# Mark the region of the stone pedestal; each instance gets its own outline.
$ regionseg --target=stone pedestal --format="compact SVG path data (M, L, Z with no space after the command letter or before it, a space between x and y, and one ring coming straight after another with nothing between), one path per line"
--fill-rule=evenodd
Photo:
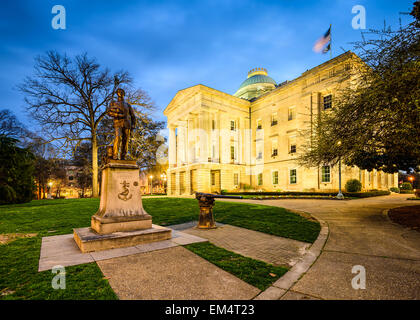
M199 217L199 221L197 227L201 229L212 229L216 228L215 220L214 219L213 208L215 201L215 199L210 197L199 196L197 197L199 204L200 212Z
M74 230L74 237L77 244L83 252L95 251L134 245L150 242L171 239L171 230L163 227L156 228L152 228L152 218L144 209L142 205L141 195L139 181L139 170L135 161L121 160L111 160L103 169L102 176L100 206L98 212L92 216L91 223L91 228L80 228Z
M143 229L147 229L152 227L152 217L147 214L142 205L139 181L139 170L134 161L122 160L110 160L103 170L102 175L101 191L100 206L98 212L92 217L91 224L92 229L100 234L108 234L120 231L131 231Z

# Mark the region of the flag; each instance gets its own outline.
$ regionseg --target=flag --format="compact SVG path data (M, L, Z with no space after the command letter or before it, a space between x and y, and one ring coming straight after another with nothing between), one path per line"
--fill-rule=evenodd
M318 53L322 51L323 51L324 46L331 41L331 25L330 27L327 31L315 44L313 48L313 51L318 52ZM329 48L328 50L323 53L328 52Z
M322 53L323 51L323 55L324 54L331 50L331 43L330 43L323 49Z

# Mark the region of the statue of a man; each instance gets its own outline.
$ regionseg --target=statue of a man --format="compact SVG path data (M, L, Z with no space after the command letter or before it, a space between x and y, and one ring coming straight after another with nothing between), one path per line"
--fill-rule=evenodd
M113 152L112 159L117 159L124 160L126 156L128 149L131 130L135 128L136 122L136 118L133 109L130 104L124 101L124 97L125 93L123 89L119 88L116 93L117 93L118 99L117 101L112 100L107 111L108 115L114 118L114 123L115 135L113 147ZM120 156L118 156L120 152Z

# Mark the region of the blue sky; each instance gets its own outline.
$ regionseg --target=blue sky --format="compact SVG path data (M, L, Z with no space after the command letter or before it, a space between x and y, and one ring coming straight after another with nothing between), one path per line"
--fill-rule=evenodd
M235 92L250 70L255 67L267 68L270 76L278 82L294 79L303 72L329 59L329 55L316 54L312 50L313 43L332 25L333 57L352 47L350 42L360 39L360 30L354 30L350 24L354 15L351 11L354 5L363 5L366 9L367 28L382 28L385 19L388 25L397 28L400 16L405 24L411 19L398 13L410 11L414 0L382 1L364 0L310 1L304 0L250 1L246 0L176 1L116 1L112 0L70 1L31 1L1 1L0 20L1 39L0 46L0 109L8 108L15 112L19 119L31 127L25 112L23 97L15 88L25 76L31 74L35 56L51 49L72 55L85 52L97 58L98 62L114 71L122 69L129 70L135 81L135 85L147 91L158 107L153 116L157 120L166 120L162 112L178 90L200 83L231 94ZM66 8L67 30L55 30L51 27L52 7L59 4Z

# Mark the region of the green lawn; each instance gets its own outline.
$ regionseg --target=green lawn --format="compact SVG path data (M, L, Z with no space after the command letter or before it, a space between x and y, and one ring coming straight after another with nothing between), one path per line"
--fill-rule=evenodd
M214 209L214 213L216 221L274 235L312 243L316 240L320 230L320 226L318 222L312 221L289 211L283 208L261 205L232 202L217 201ZM198 207L197 200L193 199L173 198L161 198L157 199L143 199L145 210L152 215L154 223L162 225L169 225L198 220Z
M275 281L288 271L287 268L273 265L237 254L214 245L208 242L197 243L184 246L191 251L214 264L224 270L232 274L246 282L262 290L267 289Z
M54 275L51 271L37 272L42 237L47 236L72 233L73 228L89 226L91 217L99 207L99 199L69 199L67 200L40 200L25 204L0 206L0 234L15 233L37 233L36 237L19 239L5 245L0 245L0 299L113 299L117 298L99 268L95 263L81 265L66 268L67 284L67 290L55 290L51 288L51 281ZM271 234L308 242L314 242L321 228L317 222L307 220L300 216L281 208L258 205L253 205L218 201L214 210L217 221ZM143 200L144 208L152 215L154 224L168 225L191 221L198 219L198 207L196 199L160 198L156 197ZM218 258L213 249L212 258L217 266ZM242 263L239 272L246 269ZM257 280L258 285L264 285L263 281ZM271 272L276 275L281 273Z

